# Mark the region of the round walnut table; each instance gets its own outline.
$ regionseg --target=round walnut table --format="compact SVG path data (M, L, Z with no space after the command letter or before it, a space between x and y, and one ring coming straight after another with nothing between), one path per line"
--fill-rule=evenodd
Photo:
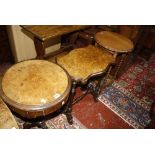
M95 39L96 45L101 48L105 50L105 49L112 53L115 58L116 58L118 54L121 54L121 59L118 64L117 67L116 72L115 70L114 80L116 76L119 71L122 64L125 60L126 55L133 51L134 47L134 45L132 41L124 36L120 34L114 32L106 31L102 31L97 33L96 32Z
M11 109L20 115L25 118L32 119L48 115L58 110L65 104L68 99L71 87L71 80L67 72L58 65L44 60L31 60L27 61L24 61L16 64L7 70L2 79L2 85L0 91L2 99L8 104Z

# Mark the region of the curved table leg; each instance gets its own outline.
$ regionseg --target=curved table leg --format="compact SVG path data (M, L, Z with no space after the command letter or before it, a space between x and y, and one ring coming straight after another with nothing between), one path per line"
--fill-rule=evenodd
M116 70L114 75L113 77L114 81L116 79L121 67L124 62L127 55L128 54L122 54L121 59L117 66L116 65Z
M72 105L73 101L76 91L76 87L77 83L74 81L73 80L72 85L71 92L67 103L64 110L64 113L66 116L69 124L73 124L73 118L71 113L72 111Z
M83 91L83 94L80 96L74 99L72 105L73 105L77 103L85 97L89 92L87 89L84 93Z
M45 117L39 117L41 118L29 119L31 120L27 119L24 119L23 129L30 129L34 127L36 127L44 129L48 129L48 128L45 122L46 121Z
M88 93L89 91L93 96L95 102L97 102L97 98L99 93L99 89L100 89L97 82L93 81L90 81L87 86Z
M48 129L48 127L46 125L45 121L40 121L36 122L25 122L23 125L23 129L29 129L35 127L41 128L44 129Z

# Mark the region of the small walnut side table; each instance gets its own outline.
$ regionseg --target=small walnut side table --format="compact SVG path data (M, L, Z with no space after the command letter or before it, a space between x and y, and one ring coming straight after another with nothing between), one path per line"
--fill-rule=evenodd
M104 84L104 75L107 73L108 69L115 61L114 57L109 53L98 48L92 45L89 45L89 46L81 48L78 48L71 51L67 54L61 57L58 57L57 59L57 63L61 66L68 72L71 77L72 81L72 88L71 93L73 104L78 102L80 100L88 93L92 93L95 100L95 102ZM73 101L73 99L75 95L75 89L77 85L84 86L82 85L86 85L86 90L83 95ZM93 80L94 79L95 79L100 76L102 77L100 81L98 80L97 84L92 82Z
M119 54L123 55L121 57L121 59L117 65L117 68L114 75L113 79L115 79L119 71L121 66L125 59L126 55L133 51L134 47L134 45L132 41L124 36L115 32L107 31L103 31L96 33L95 37L96 45L96 46L101 48L105 50L105 49L112 53L114 58L116 58Z

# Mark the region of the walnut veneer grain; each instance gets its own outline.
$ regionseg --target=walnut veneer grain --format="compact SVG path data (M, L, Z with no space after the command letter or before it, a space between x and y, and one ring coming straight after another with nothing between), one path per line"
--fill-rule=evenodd
M16 112L25 117L32 118L34 118L38 116L46 115L60 108L67 100L71 87L71 82L69 76L66 71L64 71L61 67L54 63L49 62L44 60L27 60L29 61L24 61L16 64L7 70L2 79L1 95L5 102L8 103L11 108Z
M108 66L109 64L114 63L115 60L111 54L96 47L91 45L88 46L83 48L74 49L68 54L64 56L60 57L57 58L57 63L65 68L74 80L80 80L78 79L85 80L89 76L95 73L101 72L105 70Z
M70 33L74 31L77 31L78 30L87 28L89 26L79 25L31 25L27 26L22 26L25 30L31 33L35 36L43 41L46 40L60 36L65 34Z
M15 119L11 112L4 102L3 102L1 98L0 99L0 129L6 129L15 128L19 128Z
M45 61L39 60L32 60L28 61L25 61L21 63L19 63L11 67L5 74L2 81L2 88L5 94L11 99L18 103L22 104L31 105L35 105L46 104L50 102L51 102L64 93L67 88L68 84L68 80L66 74L63 70L63 69L56 65L56 64Z
M134 46L131 40L120 34L114 32L106 31L100 31L102 32L98 32L95 36L95 39L98 44L103 47L107 49L115 52L122 53L131 52L133 50Z

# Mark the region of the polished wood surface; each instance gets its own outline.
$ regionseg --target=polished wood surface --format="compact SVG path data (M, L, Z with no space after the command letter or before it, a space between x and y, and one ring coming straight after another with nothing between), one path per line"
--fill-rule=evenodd
M57 63L65 68L69 73L74 80L79 80L84 81L90 76L93 74L98 73L103 71L107 68L109 64L114 63L115 60L111 54L107 52L95 47L96 46L89 45L89 46L82 48L75 49L73 50L68 54L64 56L60 57L57 58Z
M134 46L131 40L120 34L114 32L106 31L100 31L102 32L98 32L95 36L95 39L98 44L103 47L109 50L119 53L131 52L133 50Z
M87 28L89 26L79 25L30 25L32 26L28 25L30 26L22 26L24 30L28 31L29 32L35 36L36 37L43 41L46 40L53 38L69 33L79 30Z
M0 99L0 129L6 129L15 128L19 128L15 119L11 112L4 102L3 102L1 98Z
M16 108L15 112L19 113L24 110L26 112L25 113L34 111L34 116L25 116L28 117L35 117L38 115L46 115L46 113L50 113L52 111L58 109L54 106L60 105L58 107L62 106L66 101L70 92L71 84L68 74L59 66L53 63L47 61L41 60L28 60L30 61L25 61L14 65L9 69L6 72L2 80L2 88L1 92L2 96L7 103L14 108ZM35 111L37 114L37 111L44 111L35 115ZM24 116L26 115L22 113L23 117Z

